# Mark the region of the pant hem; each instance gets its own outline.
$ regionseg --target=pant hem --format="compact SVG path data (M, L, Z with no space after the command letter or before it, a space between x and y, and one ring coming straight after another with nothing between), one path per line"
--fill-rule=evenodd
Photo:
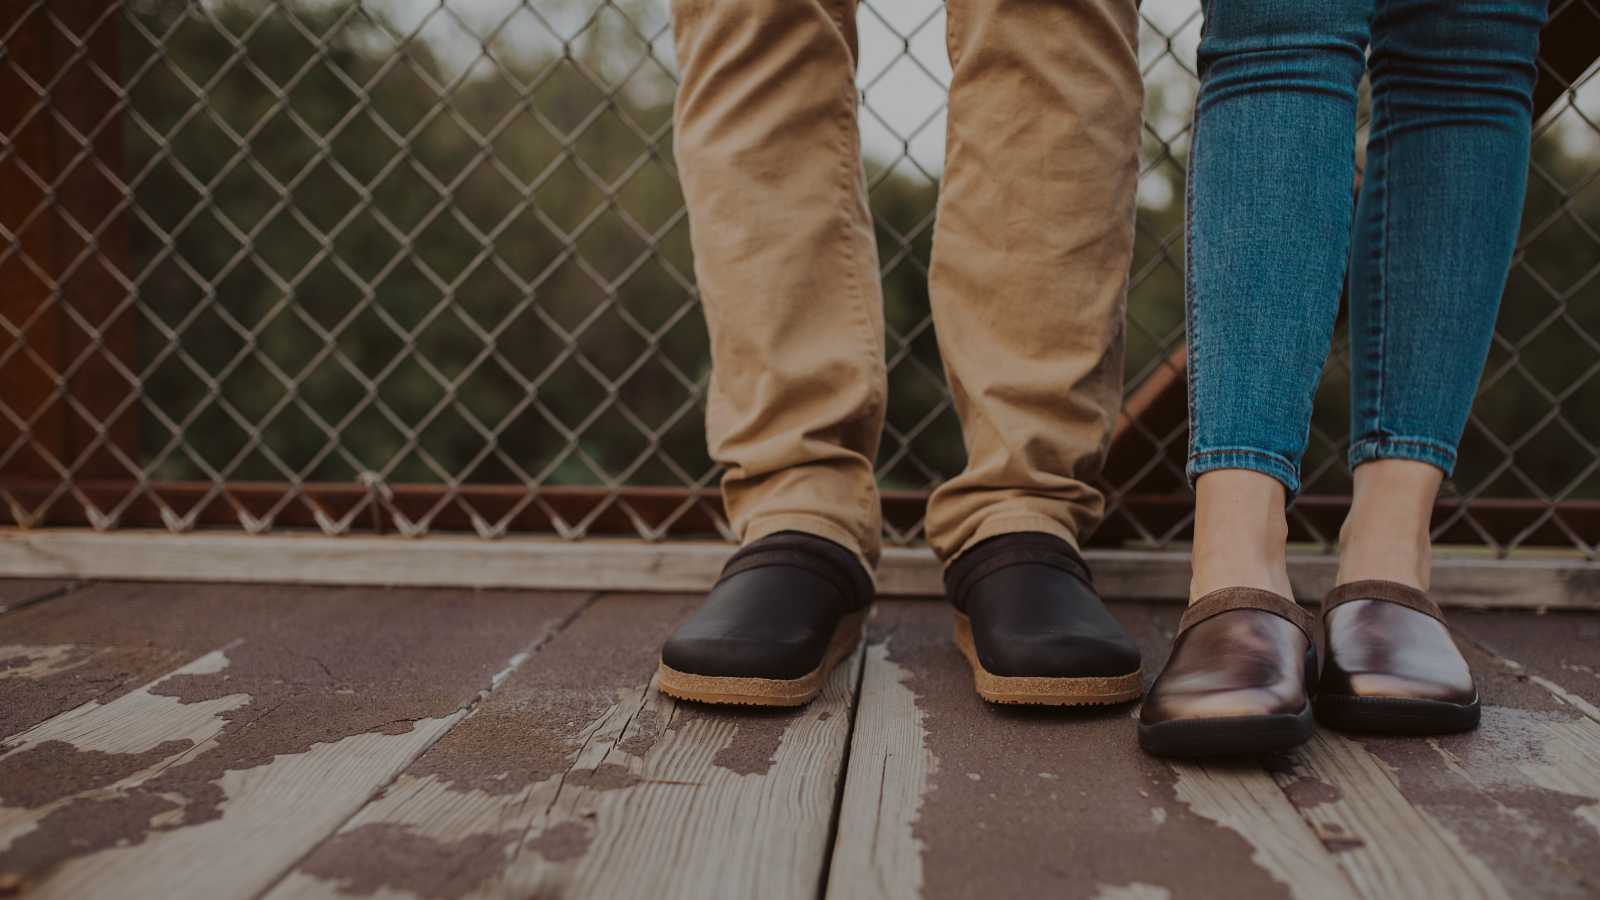
M787 513L764 517L751 521L744 530L742 541L746 544L782 531L798 531L826 539L845 547L858 559L876 589L876 551L869 557L854 534L836 523L820 516L797 513Z
M1043 532L1060 538L1072 546L1075 551L1081 551L1076 534L1062 522L1039 513L1016 513L998 515L984 520L973 534L945 562L946 567L963 553L981 541L1004 534L1028 532Z
M1426 463L1442 470L1447 477L1452 473L1456 459L1456 451L1452 446L1430 438L1406 436L1382 435L1374 437L1364 438L1351 443L1348 454L1348 463L1351 470L1362 463L1380 459L1401 459Z
M1281 482L1291 499L1299 492L1301 485L1297 465L1280 454L1253 448L1233 447L1198 451L1191 454L1186 471L1191 489L1198 477L1207 472L1224 469L1244 469L1269 476Z

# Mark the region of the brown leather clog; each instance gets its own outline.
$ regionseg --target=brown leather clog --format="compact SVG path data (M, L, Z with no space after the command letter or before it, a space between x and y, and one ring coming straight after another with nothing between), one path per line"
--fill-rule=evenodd
M1154 755L1184 757L1263 753L1287 749L1308 740L1314 727L1309 691L1316 673L1316 648L1312 636L1313 616L1294 601L1272 592L1250 588L1227 588L1205 594L1185 611L1167 664L1151 688L1140 713L1139 744Z
M1479 698L1469 667L1451 637L1438 606L1424 592L1395 582L1368 580L1337 586L1323 601L1322 616L1327 655L1314 704L1317 720L1339 730L1394 734L1434 734L1474 729L1480 718Z

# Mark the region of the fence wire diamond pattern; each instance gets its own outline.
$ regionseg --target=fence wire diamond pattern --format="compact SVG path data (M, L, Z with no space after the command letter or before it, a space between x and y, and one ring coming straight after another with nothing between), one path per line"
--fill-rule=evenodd
M0 143L0 491L10 523L132 527L474 532L629 533L648 538L727 532L701 427L708 354L670 141L674 65L665 0L221 0L58 4L35 1L1 14ZM1548 110L1540 117L1523 233L1496 341L1438 536L1508 552L1524 545L1561 546L1592 558L1600 535L1600 417L1600 316L1600 240L1600 84L1589 71L1547 59ZM891 543L919 541L921 495L963 464L957 421L946 395L925 297L950 76L939 0L876 0L859 8L863 141L883 266L892 400L879 464ZM1140 58L1149 86L1129 320L1128 399L1106 485L1113 508L1101 540L1160 547L1183 538L1189 519L1182 478L1182 260L1182 197L1200 20L1197 1L1144 3ZM1343 468L1346 367L1336 352L1319 395L1296 536L1327 545L1350 482ZM1568 28L1600 36L1595 0L1555 0Z

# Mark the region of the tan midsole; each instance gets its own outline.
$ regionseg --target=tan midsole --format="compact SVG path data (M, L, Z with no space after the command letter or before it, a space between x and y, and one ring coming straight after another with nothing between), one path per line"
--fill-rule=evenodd
M820 693L828 675L837 664L851 654L861 642L867 610L844 617L836 628L822 663L808 674L794 679L773 679L749 677L707 676L684 672L671 668L663 662L658 666L658 688L668 695L697 702L781 706L803 705Z
M996 675L985 669L978 656L972 634L970 619L964 614L955 611L954 641L973 671L976 691L986 699L996 702L1033 703L1062 705L1122 702L1138 698L1142 693L1142 670L1119 676L1054 677Z

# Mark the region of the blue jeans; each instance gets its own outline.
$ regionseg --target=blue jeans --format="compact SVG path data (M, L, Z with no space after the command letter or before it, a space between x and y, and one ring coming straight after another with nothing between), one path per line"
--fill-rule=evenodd
M1352 383L1350 465L1384 457L1422 461L1450 473L1483 366L1514 248L1526 185L1538 35L1546 14L1546 0L1208 0L1199 57L1201 78L1190 159L1186 277L1190 408L1190 479L1219 468L1249 469L1272 476L1297 493L1316 386L1330 348L1341 291L1348 275ZM1371 45L1372 123L1359 199L1353 198L1357 95Z

